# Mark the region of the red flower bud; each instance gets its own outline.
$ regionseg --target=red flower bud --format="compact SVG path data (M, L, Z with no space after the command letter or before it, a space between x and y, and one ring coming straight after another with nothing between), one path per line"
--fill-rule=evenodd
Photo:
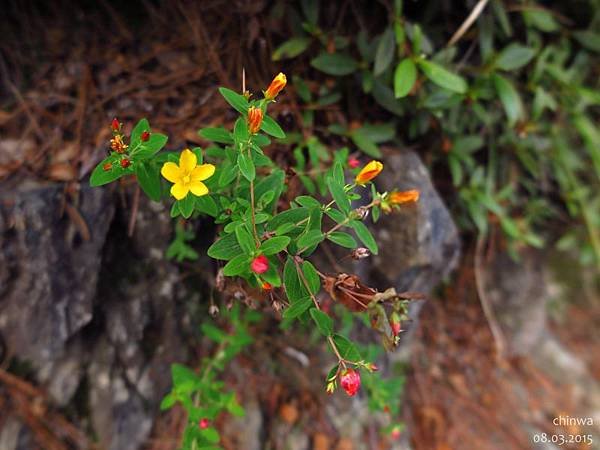
M207 418L203 418L199 421L199 425L200 429L205 429L209 427L210 423L208 419Z
M341 380L340 384L349 396L353 396L357 393L360 388L361 380L359 372L353 369L348 369L342 373Z
M120 124L117 118L114 118L111 123L111 128L113 132L118 132L120 129Z
M251 269L254 273L259 274L265 273L269 268L269 261L266 256L262 255L259 256L252 260L251 265Z
M398 322L392 321L390 324L392 330L393 336L398 336L401 330L401 326L400 322Z
M110 171L112 168L112 163L108 162L103 165L103 170L106 171Z
M350 157L348 160L348 166L353 169L359 167L360 165L360 161L356 158Z
M268 282L263 282L261 287L262 287L263 290L268 291L272 290L273 286Z
M146 142L148 141L150 137L150 133L147 131L143 131L140 137L140 138L142 142Z
M120 164L123 169L125 169L131 165L131 161L129 159L125 158L120 161Z

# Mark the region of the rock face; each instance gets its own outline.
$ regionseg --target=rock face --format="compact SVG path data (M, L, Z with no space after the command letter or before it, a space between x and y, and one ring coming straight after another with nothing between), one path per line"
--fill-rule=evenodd
M36 379L46 390L56 405L71 405L74 398L83 399L101 447L111 450L139 450L149 435L160 400L170 384L169 366L173 362L186 360L183 331L190 322L186 308L194 304L194 295L182 282L178 267L163 257L172 235L172 222L164 206L146 201L142 194L134 235L128 238L126 231L130 210L111 189L82 188L77 200L65 215L64 187L56 185L23 185L15 190L0 190L0 336L11 355L27 361L33 366ZM402 290L430 291L454 266L459 256L458 234L449 214L432 185L426 169L415 153L393 151L386 160L388 177L381 180L384 189L420 189L421 203L392 216L384 217L376 228L382 253L361 268L376 286L393 285ZM32 438L17 418L11 418L10 426L0 430L1 450L24 450L31 447ZM247 420L238 424L249 448L259 448L266 421L257 403L252 403ZM310 446L310 437L302 433L285 432L288 448L302 449ZM360 423L369 423L366 404L355 402L347 421L353 425L359 411L365 416ZM344 436L356 440L362 431L360 426L337 424L343 429L353 429L357 436ZM332 421L343 416L331 412Z
M377 180L380 191L419 189L420 199L417 204L404 206L401 211L381 218L374 230L380 249L378 256L373 257L370 275L381 284L391 284L401 291L410 290L429 292L456 267L460 254L460 242L457 229L446 207L433 186L428 171L416 153L408 150L402 151L388 149L385 153L385 169Z
M114 450L137 450L148 436L161 398L170 384L169 365L186 357L180 329L185 315L182 298L191 296L179 282L178 269L163 258L164 250L170 241L172 226L163 206L141 201L134 236L128 239L125 231L129 217L126 209L115 210L115 196L105 189L83 188L69 215L61 214L65 202L63 188L57 185L25 185L0 195L0 335L9 353L32 364L39 383L45 386L54 403L66 406L80 389L92 415L91 419L103 448ZM0 433L0 442L20 442L24 439L6 435L6 429ZM14 425L11 434L23 432Z

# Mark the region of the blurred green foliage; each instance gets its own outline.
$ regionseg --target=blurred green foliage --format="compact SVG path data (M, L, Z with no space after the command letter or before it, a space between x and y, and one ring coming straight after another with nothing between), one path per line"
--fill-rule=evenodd
M598 126L600 99L600 2L596 0L539 3L492 0L486 3L477 19L453 46L447 43L477 2L400 1L358 2L305 0L298 2L275 2L270 16L287 22L288 32L271 56L290 72L296 73L293 83L301 103L303 128L317 131L322 140L341 136L361 151L373 157L381 156L378 144L385 142L414 146L425 155L440 187L448 178L453 188L444 190L462 228L485 234L494 226L502 230L511 252L523 245L538 247L555 244L562 249L576 251L582 264L600 264L600 133ZM341 109L355 122L351 126L332 122L324 131L314 115L333 107ZM305 146L318 158L322 144L309 131L308 138L298 138L299 148ZM316 72L307 73L307 65L323 75L321 85L309 85L300 78L317 79ZM300 161L301 171L310 170ZM312 191L311 181L303 180Z

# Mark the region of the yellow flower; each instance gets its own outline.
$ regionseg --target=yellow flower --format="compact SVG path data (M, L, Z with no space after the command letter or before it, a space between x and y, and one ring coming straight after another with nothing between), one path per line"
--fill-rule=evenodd
M391 213L393 209L399 208L399 205L407 203L413 203L419 201L420 192L414 189L413 190L403 191L394 191L389 194L381 203L381 208L384 213Z
M250 133L253 134L257 133L260 129L262 123L263 117L263 113L262 109L251 106L248 110L248 128Z
M185 198L191 190L193 195L202 196L208 194L208 187L201 182L211 177L215 171L215 166L211 164L207 164L197 165L197 157L192 151L185 149L180 156L179 165L172 162L167 162L162 166L161 173L164 178L173 183L170 191L173 196L178 200Z
M420 194L418 190L414 190L402 191L401 192L395 191L389 194L389 199L390 203L394 205L399 205L405 203L414 202L418 202Z
M383 169L383 165L381 162L373 160L366 165L359 173L355 179L356 184L363 185L375 178Z
M268 100L273 100L278 94L285 86L287 82L286 76L282 73L279 73L272 81L268 88L264 93L265 98Z

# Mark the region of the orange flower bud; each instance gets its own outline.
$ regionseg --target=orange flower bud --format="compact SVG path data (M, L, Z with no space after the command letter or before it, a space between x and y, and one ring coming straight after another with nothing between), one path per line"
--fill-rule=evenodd
M250 133L253 134L257 133L260 129L262 123L263 117L263 113L262 109L251 106L248 110L248 128Z
M279 73L272 81L268 88L264 93L264 95L267 100L273 100L285 86L287 82L286 76L282 73Z
M356 184L364 185L376 177L383 169L383 165L381 162L373 160L366 165L358 174L355 179Z
M261 286L263 290L268 291L272 290L273 287L271 283L264 281Z
M418 190L414 190L403 191L399 192L397 191L390 193L389 200L392 205L399 205L404 203L417 202L420 194Z

